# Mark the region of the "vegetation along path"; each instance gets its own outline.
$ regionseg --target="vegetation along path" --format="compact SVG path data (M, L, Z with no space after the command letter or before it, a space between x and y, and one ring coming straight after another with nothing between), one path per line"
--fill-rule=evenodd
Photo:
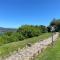
M47 39L36 43L30 47L28 47L24 49L23 49L19 52L15 54L10 56L11 57L9 57L4 60L31 60L37 55L42 52L42 50L46 48L47 46L47 45L51 44L52 40L51 36L50 38ZM56 34L54 34L53 38L55 39L53 40L54 42L57 38L59 34L57 32Z

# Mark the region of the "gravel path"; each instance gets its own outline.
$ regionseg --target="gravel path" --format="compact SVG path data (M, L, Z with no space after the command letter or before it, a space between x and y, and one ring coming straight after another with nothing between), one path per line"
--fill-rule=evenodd
M11 57L9 57L4 60L31 60L37 55L43 51L43 49L47 48L47 45L51 44L52 40L51 42L52 38L53 37L51 37L47 39L36 43L30 47L28 47L24 49L23 49L19 52L10 56ZM54 42L56 40L59 34L57 33L56 33L53 38L54 38Z

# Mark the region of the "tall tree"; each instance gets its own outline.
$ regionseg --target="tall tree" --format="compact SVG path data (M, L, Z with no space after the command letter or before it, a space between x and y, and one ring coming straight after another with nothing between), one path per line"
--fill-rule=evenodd
M53 19L51 23L50 22L50 26L54 26L56 29L56 31L60 31L60 19Z

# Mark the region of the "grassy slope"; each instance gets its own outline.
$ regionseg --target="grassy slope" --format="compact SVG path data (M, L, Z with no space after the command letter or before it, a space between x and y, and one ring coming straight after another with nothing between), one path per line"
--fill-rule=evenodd
M3 45L4 46L0 46L0 57L6 56L7 55L11 52L15 51L19 48L21 48L21 49L26 46L27 43L34 43L47 38L52 35L50 34L52 33L45 33L41 35L40 36L27 39L23 40L24 41L15 42Z
M53 47L51 47L51 46L47 48L44 52L37 56L34 60L60 60L60 38L58 38L58 39L55 43Z

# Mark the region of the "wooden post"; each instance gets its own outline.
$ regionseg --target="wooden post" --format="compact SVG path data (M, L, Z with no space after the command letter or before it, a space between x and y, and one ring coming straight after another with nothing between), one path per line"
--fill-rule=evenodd
M52 47L53 45L53 41L54 43L53 38L53 31L52 34Z

